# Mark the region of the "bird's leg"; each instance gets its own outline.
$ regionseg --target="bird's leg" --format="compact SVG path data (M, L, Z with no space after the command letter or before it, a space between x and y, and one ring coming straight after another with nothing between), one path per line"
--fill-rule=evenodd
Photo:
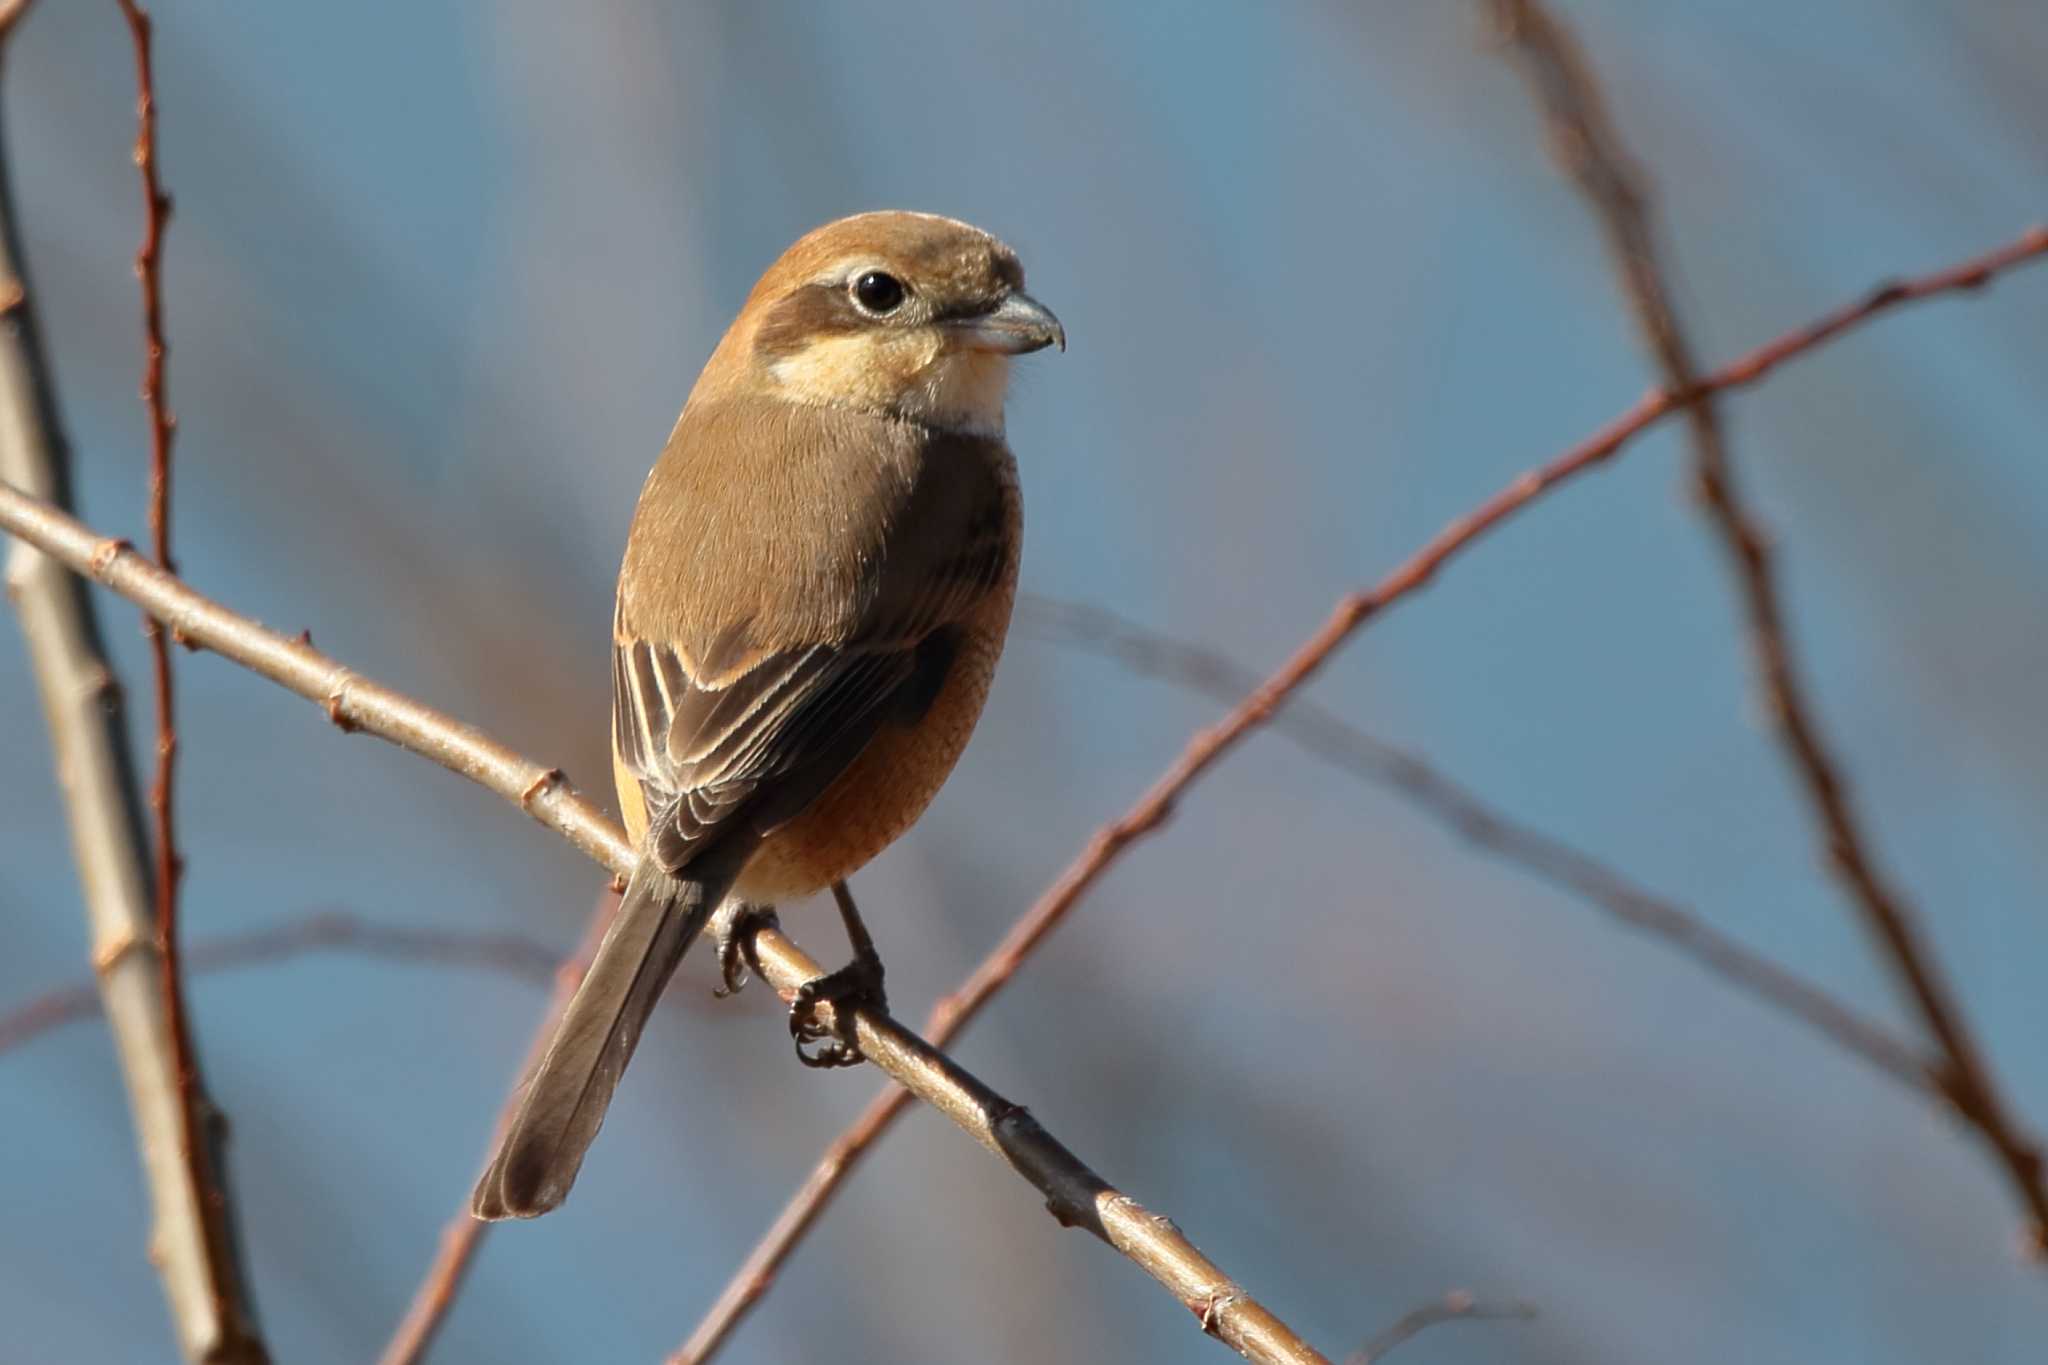
M713 927L714 943L722 984L714 989L714 998L726 998L738 992L746 983L750 970L757 975L761 971L754 955L755 934L763 928L779 928L779 921L773 906L757 906L736 900L715 918Z
M885 968L845 881L834 882L832 890L854 957L843 971L851 972L861 980L875 1007L885 1008L884 976Z
M844 880L833 883L832 890L854 955L852 960L840 969L803 984L791 1006L790 1025L799 1058L810 1067L851 1066L864 1060L855 1035L853 1011L856 1006L885 1010L884 967ZM828 1027L818 1020L817 1008L823 1002L834 1006L834 1024ZM822 1044L814 1051L807 1051L808 1044Z

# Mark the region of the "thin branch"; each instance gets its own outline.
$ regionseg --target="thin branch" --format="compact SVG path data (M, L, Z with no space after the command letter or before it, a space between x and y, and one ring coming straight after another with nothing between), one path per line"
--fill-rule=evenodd
M1249 732L1266 722L1350 635L1381 610L1426 584L1441 566L1476 539L1557 485L1609 458L1641 432L1708 395L1753 385L1781 365L1902 304L1956 291L1977 289L2007 271L2048 254L2048 226L2036 226L2009 243L1953 267L1875 288L1866 295L1756 349L1689 387L1654 391L1579 445L1525 473L1437 535L1372 589L1345 596L1317 633L1215 725L1198 732L1168 770L1124 815L1098 830L1080 854L960 986L937 1003L925 1030L942 1047L1015 972L1025 958L1126 847L1163 824L1186 789ZM899 1092L885 1090L830 1144L812 1173L788 1202L668 1365L690 1365L708 1359L772 1285L775 1275L869 1148L908 1103Z
M420 928L371 922L351 912L328 910L274 926L194 944L185 955L184 966L188 980L223 971L272 965L311 953L339 952L410 965L476 967L538 982L552 981L559 964L555 951L536 940L512 934ZM101 1002L95 985L90 980L49 990L0 1015L0 1055L63 1025L101 1014Z
M289 638L202 596L119 540L106 538L43 501L0 482L0 528L156 615L179 638L215 652L321 705L336 726L375 735L482 785L552 828L618 876L629 874L637 856L618 827L574 789L558 769L542 767L475 729L361 675L315 649L305 637ZM861 1049L870 1062L973 1136L1043 1194L1055 1218L1093 1233L1152 1275L1196 1315L1203 1329L1249 1358L1279 1365L1328 1365L1322 1357L1197 1250L1168 1219L1153 1214L1090 1171L1021 1108L998 1095L885 1013L861 1009L852 1021ZM763 928L752 941L764 978L788 999L822 971L778 930Z
M1375 1365L1396 1348L1432 1326L1459 1320L1532 1320L1538 1315L1534 1305L1519 1301L1491 1304L1480 1301L1467 1291L1455 1289L1436 1302L1423 1305L1409 1312L1372 1339L1346 1360L1345 1365Z
M1300 698L1274 719L1273 728L1319 762L1394 791L1468 843L1668 944L1703 968L1781 1010L1895 1082L1920 1094L1942 1095L1939 1078L1917 1052L1882 1025L1715 928L1691 909L1657 896L1594 857L1495 809L1419 756L1379 740L1309 698ZM1019 602L1018 625L1042 639L1095 652L1143 676L1154 677L1225 702L1243 695L1256 680L1248 670L1219 652L1147 629L1099 607L1027 596Z
M151 452L147 518L156 562L168 572L177 572L170 550L170 475L174 422L167 399L167 344L164 332L162 296L162 248L172 204L159 183L152 49L152 20L133 0L117 0L131 33L136 70L138 131L132 154L143 192L145 230L133 264L141 292L144 341L144 362L140 393L151 423ZM156 820L156 922L162 949L173 1040L180 1050L181 1074L193 1071L180 979L177 908L183 865L175 840L174 785L177 742L170 642L159 624L145 614L142 621L151 650L157 726L157 764L149 801Z
M91 958L122 1066L152 1206L149 1254L159 1271L183 1358L196 1362L259 1362L266 1359L238 1254L224 1172L225 1131L202 1095L184 1083L186 1055L171 1035L162 946L155 935L148 846L117 684L106 658L91 602L76 579L26 544L17 544L7 562L7 586L17 606L47 718L91 929ZM69 474L44 355L31 310L9 180L0 164L0 476L61 507L70 500ZM7 11L3 38L21 11Z
M1714 404L1701 402L1688 413L1695 485L1704 510L1726 551L1748 619L1748 643L1790 766L1805 792L1830 864L1944 1058L1939 1074L1943 1092L1997 1156L2029 1218L2026 1243L2030 1256L2048 1259L2048 1189L2042 1154L2010 1113L1979 1045L1920 925L1917 912L1884 872L1821 730L1816 709L1794 660L1767 534L1741 493ZM1647 202L1617 132L1605 113L1596 78L1568 31L1535 0L1492 0L1496 21L1529 73L1551 131L1554 152L1599 217L1631 310L1668 387L1681 390L1692 386L1696 369L1657 250Z
M174 420L168 407L162 296L162 248L172 204L159 181L151 18L132 0L117 0L130 31L136 71L138 129L132 153L143 192L143 237L133 262L142 302L144 360L140 394L149 416L151 439L147 516L156 562L168 572L177 572L170 550L170 475ZM183 993L177 908L184 864L175 837L175 771L178 746L170 642L160 624L145 614L143 624L151 655L156 711L156 766L148 800L155 819L155 922L161 957L170 1036L176 1051L181 1086L197 1087L198 1075ZM196 1120L185 1135L188 1150L199 1146ZM204 1105L188 1096L187 1115Z
M379 1365L412 1365L424 1359L446 1318L491 1224L472 1217L466 1199L443 1227L433 1262L379 1359ZM495 1150L516 1107L521 1081L536 1064L552 1038L559 1018L589 967L617 905L616 897L608 893L600 899L578 948L553 969L554 990L498 1117L487 1152Z
M155 768L148 801L154 817L154 922L166 1019L184 1120L182 1151L195 1183L209 1202L218 1198L212 1164L203 1153L211 1133L222 1130L223 1120L205 1087L185 999L178 907L184 864L176 839L175 776L179 745L170 641L160 624L145 614L143 625L150 652L156 723ZM132 0L117 0L130 32L136 73L137 134L133 152L143 196L143 237L133 263L141 294L144 358L140 395L148 413L152 433L147 518L156 562L169 573L177 570L170 551L171 450L174 421L168 406L162 291L162 249L172 203L159 182L151 18Z

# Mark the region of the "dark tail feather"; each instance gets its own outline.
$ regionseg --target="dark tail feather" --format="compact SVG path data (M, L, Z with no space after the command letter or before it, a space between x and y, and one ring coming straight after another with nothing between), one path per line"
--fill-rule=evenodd
M518 1107L474 1193L471 1212L480 1219L531 1218L552 1210L564 1200L598 1131L619 1080L666 983L724 895L731 876L702 880L674 877L642 859L588 971L563 1014L550 1045L527 1082Z

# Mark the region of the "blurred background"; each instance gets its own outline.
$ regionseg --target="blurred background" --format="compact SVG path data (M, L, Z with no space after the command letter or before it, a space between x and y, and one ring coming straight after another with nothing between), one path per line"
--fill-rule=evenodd
M199 588L473 721L605 795L610 590L633 497L697 370L759 271L804 229L848 211L900 205L966 217L1015 244L1073 348L1021 364L1010 420L1027 490L1026 587L1219 648L1260 671L1453 515L1620 412L1650 381L1589 215L1549 163L1528 93L1465 4L844 6L379 3L159 7L163 170L178 205L166 256L179 562ZM1452 1286L1539 1305L1536 1323L1447 1325L1402 1349L1408 1362L2024 1361L2048 1334L2048 1277L2016 1260L2019 1214L1983 1151L1928 1104L1603 914L1476 855L1401 802L1268 735L1243 747L1084 903L956 1052L1335 1356ZM1885 860L1917 902L2019 1113L2048 1128L2048 705L2048 272L1859 331L1726 407L1732 449L1777 535L1800 650ZM1675 426L1491 538L1344 651L1312 696L1907 1031L1912 1026L1834 887L1758 710L1719 553L1688 504ZM2010 238L2048 209L2048 12L2023 0L1591 1L1566 6L1654 183L1698 349L1725 360L1896 273L1942 265ZM234 1121L233 1165L260 1312L281 1361L372 1358L465 1194L546 992L521 975L329 953L198 978L192 991L209 1084ZM690 962L567 1209L490 1238L436 1360L649 1361L676 1345L876 1075L800 1071L767 991L716 1005ZM210 655L181 659L186 921L194 945L338 910L392 924L573 945L602 879L574 852L477 788L366 738ZM1045 1217L1035 1194L931 1113L915 1113L872 1159L723 1358L735 1362L1221 1359L1135 1267ZM1028 629L1014 639L980 734L929 818L857 880L907 1021L958 979L1102 821L1120 812L1218 706ZM39 5L8 51L5 116L20 210L88 519L140 536L147 447L132 255L139 232L129 42L114 5ZM85 1018L0 1056L0 1356L19 1361L171 1361L127 1108L104 1024ZM19 632L0 629L0 1011L87 976L76 881ZM99 597L141 728L149 711L134 613ZM842 945L824 902L784 917L826 959Z

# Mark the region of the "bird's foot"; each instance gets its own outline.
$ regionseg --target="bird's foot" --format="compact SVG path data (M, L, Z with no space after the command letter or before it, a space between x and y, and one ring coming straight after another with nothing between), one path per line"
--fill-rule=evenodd
M862 955L837 971L809 980L799 989L790 1009L789 1023L799 1059L807 1066L821 1068L853 1066L865 1060L857 1040L853 1013L860 1008L887 1011L883 966L878 956ZM819 1006L830 1004L833 1018L829 1024L819 1018Z
M779 928L779 920L773 908L740 903L714 924L714 943L722 984L713 991L714 997L722 999L737 993L745 985L750 973L759 974L760 968L754 953L755 934L764 928Z

